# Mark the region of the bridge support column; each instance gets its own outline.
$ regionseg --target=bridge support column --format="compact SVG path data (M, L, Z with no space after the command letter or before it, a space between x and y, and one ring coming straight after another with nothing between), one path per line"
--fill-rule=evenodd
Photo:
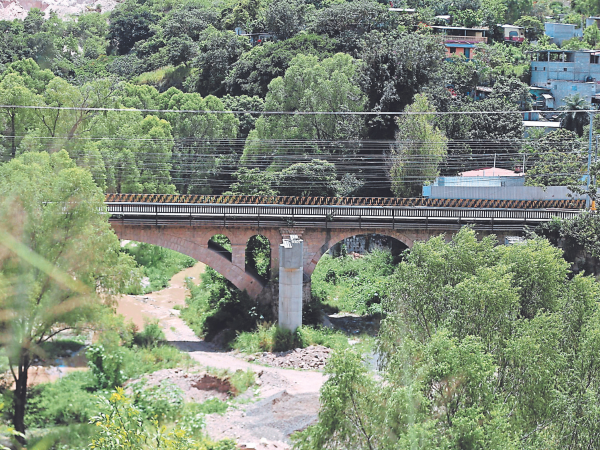
M245 270L246 252L246 245L242 244L232 244L232 264L238 267L243 270Z
M290 239L284 239L282 244L279 247L279 299L278 318L279 326L294 332L302 323L302 305L303 283L303 241L295 235L290 235Z

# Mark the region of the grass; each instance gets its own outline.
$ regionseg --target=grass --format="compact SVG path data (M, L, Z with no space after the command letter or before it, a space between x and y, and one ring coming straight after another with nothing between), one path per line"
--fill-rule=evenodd
M191 71L191 68L184 65L180 65L176 67L169 65L152 71L143 73L131 79L133 84L153 86L162 92L171 87L175 87L181 89L183 85L183 81L187 78Z
M210 367L206 367L206 372L213 376L230 383L232 390L231 388L230 394L236 396L246 392L251 386L255 385L256 381L254 370L249 369L245 371L241 370L238 370L233 373L227 369L218 369Z
M167 287L170 280L173 276L185 268L191 267L197 262L192 258L172 250L144 243L129 242L122 250L130 254L143 269L143 275L148 278L149 284L142 289L143 293L152 292ZM128 294L140 294L135 289Z
M240 333L232 344L233 349L246 353L254 353L266 351L271 352L284 351L295 348L304 348L313 345L320 345L334 349L340 349L349 347L348 338L344 333L319 326L302 326L293 334L274 325L264 323L258 325L257 329L252 332L244 332Z

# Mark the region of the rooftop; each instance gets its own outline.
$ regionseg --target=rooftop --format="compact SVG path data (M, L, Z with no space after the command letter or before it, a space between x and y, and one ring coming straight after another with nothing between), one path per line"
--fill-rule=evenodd
M442 26L432 26L431 28L437 29L456 30L464 30L485 31L489 31L489 27L472 27L474 28L462 27Z
M462 177L492 177L513 176L521 176L524 174L515 172L510 170L498 168L488 168L490 167L480 169L463 172L459 175Z

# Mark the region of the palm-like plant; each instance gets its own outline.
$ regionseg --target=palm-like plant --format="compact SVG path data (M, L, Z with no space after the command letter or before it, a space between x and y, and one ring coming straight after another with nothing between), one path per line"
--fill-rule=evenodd
M589 123L589 115L586 111L590 109L590 104L578 93L564 98L565 104L560 109L564 111L561 118L561 126L569 130L576 132L580 138L583 134L583 127Z

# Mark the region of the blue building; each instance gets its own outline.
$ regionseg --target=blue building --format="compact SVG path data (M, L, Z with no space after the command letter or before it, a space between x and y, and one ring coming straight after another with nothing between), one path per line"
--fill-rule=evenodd
M549 109L562 107L565 103L564 98L578 93L590 103L593 96L600 93L600 51L592 50L581 50L577 51L565 50L542 50L529 53L532 59L531 66L531 86L544 89L540 96L545 99L545 104Z

